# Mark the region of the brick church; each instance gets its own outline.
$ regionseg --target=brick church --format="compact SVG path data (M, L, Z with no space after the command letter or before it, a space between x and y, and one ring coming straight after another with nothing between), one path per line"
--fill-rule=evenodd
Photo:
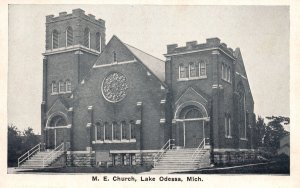
M194 152L206 148L209 163L223 163L251 159L256 148L255 130L252 128L255 122L254 103L241 53L239 47L234 50L230 48L218 38L212 38L206 39L206 43L199 44L195 41L187 42L185 46L174 44L167 45L166 52L162 52L166 59L162 60L134 47L115 36L107 41L105 31L105 21L90 14L86 15L84 10L76 9L69 14L63 11L56 17L52 15L46 16L46 43L43 64L43 97L41 107L41 126L43 143L46 150L50 151L63 145L65 153L65 165L72 166L124 165L143 165L158 162L168 150L180 156L180 151Z

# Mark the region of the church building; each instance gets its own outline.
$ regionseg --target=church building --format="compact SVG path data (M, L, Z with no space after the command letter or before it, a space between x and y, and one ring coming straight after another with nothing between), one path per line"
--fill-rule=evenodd
M115 35L107 41L106 36L105 20L97 19L91 14L86 15L84 10L76 9L70 13L62 12L57 16L52 15L46 16L46 40L43 64L43 97L41 107L41 125L43 146L46 150L51 151L64 147L65 165L70 166L87 166L148 165L158 164L168 150L179 156L181 151L195 154L200 149L206 149L208 158L207 164L216 163L231 163L255 158L255 152L257 147L254 126L255 122L254 103L240 48L231 49L218 38L208 38L205 43L198 44L197 41L186 42L185 47L174 44L167 45L164 55L164 61L130 45Z

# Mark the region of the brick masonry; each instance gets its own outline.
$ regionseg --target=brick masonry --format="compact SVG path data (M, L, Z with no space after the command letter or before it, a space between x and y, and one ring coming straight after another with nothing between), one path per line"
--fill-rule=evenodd
M177 145L183 144L182 127L183 123L177 120L184 120L182 113L187 106L197 109L203 117L209 118L204 122L204 129L187 130L186 134L187 142L191 147L196 147L203 138L210 138L210 146L215 149L244 149L248 150L256 148L256 141L255 132L252 128L255 122L254 103L243 60L239 48L233 50L216 38L207 39L205 43L199 44L195 41L187 42L185 46L179 48L177 44L167 45L164 81L133 53L128 46L115 36L106 44L105 33L105 22L101 19L96 20L94 15L86 15L82 9L76 9L70 14L63 12L56 17L50 15L46 17L46 43L43 64L43 99L41 107L41 122L42 134L44 142L50 139L47 130L52 117L59 115L63 117L66 123L63 142L70 142L70 151L82 151L67 154L67 166L97 166L96 152L107 152L109 161L113 160L111 151L117 150L126 155L135 153L135 165L152 164L153 152L133 152L137 151L158 150L171 138L175 138ZM102 124L106 123L110 125L114 122L118 124L122 122L131 123L135 126L135 139L130 141L97 142L95 128L96 123ZM122 74L126 79L127 87L125 99L113 103L106 100L102 92L102 83L107 76L116 72ZM206 76L198 79L179 80L179 64L187 65L191 62L198 62L202 60L206 62ZM247 113L246 126L246 139L240 139L241 126L240 113L237 105L239 96L238 88L242 84L245 94L245 109ZM248 160L249 156L239 152L227 155L215 152L214 159L216 163ZM51 83L61 81L70 80L72 84L72 93L51 94ZM225 114L231 114L231 127L232 133L231 138L225 137ZM66 38L65 32L67 27L73 27L73 46L65 47ZM230 67L231 83L222 79L222 63ZM59 46L57 50L52 50L52 32L55 28L59 34ZM90 30L91 48L83 47L84 41L84 30L87 26ZM100 31L102 48L101 52L96 51L95 33ZM120 156L115 159L120 160Z

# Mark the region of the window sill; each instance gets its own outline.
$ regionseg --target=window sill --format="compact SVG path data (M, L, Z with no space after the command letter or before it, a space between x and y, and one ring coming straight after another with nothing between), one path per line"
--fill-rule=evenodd
M200 77L194 77L184 78L180 78L176 80L178 81L185 81L194 80L205 79L208 77L206 76L202 76Z
M51 95L59 95L71 93L71 91L67 91L69 92L59 92L51 93Z
M248 139L246 138L240 138L240 140L248 141Z
M225 138L232 139L232 136L225 136Z
M123 139L121 140L102 140L92 141L92 144L96 144L111 143L135 143L136 141L136 139L132 139L128 140Z

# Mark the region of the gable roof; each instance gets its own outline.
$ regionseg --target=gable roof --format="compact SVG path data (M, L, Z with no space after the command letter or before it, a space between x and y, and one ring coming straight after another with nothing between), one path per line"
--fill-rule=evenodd
M128 44L124 43L123 43L133 54L136 58L140 60L150 71L153 74L162 82L164 83L165 79L165 62L151 55L136 48Z

